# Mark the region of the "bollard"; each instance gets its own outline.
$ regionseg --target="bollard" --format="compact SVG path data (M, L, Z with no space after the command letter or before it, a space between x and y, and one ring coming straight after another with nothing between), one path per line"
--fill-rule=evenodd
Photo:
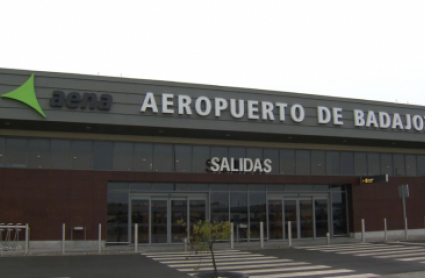
M233 222L229 224L231 224L231 229L230 233L231 231L230 238L230 249L233 250L234 248L234 224Z
M62 226L62 254L65 254L65 223L63 223Z
M361 232L362 242L365 243L365 220L363 219L361 219Z
M288 246L291 247L292 245L292 232L291 225L291 221L288 221Z
M99 223L98 232L98 253L101 253L101 223Z
M263 222L260 222L260 248L264 248L264 231Z
M326 233L327 243L327 245L330 245L330 233L328 233L330 232Z
M187 252L188 238L187 237L183 239L184 247L184 251Z
M384 241L387 242L387 221L385 217L384 220Z
M29 227L27 222L25 232L25 254L28 254L29 244Z
M407 240L408 238L408 221L406 216L404 219L405 238Z
M135 248L135 252L138 252L138 225L136 222L134 229L134 233L135 235L134 240Z

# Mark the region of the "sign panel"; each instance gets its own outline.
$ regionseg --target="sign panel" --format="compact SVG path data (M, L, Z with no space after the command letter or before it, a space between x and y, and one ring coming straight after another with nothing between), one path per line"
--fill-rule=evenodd
M399 189L399 196L400 198L404 198L409 197L409 189L408 184L402 184L404 185L400 185L398 189Z
M360 184L371 184L381 182L388 182L389 180L389 175L387 174L385 175L370 176L364 177L360 177Z

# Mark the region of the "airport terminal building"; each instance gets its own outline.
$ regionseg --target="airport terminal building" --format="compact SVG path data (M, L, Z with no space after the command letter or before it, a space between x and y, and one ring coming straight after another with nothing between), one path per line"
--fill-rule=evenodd
M239 241L258 241L260 221L264 223L266 239L280 241L287 239L287 225L290 220L294 239L325 237L328 231L332 237L359 235L361 219L365 219L367 232L383 231L383 218L388 220L388 229L396 233L404 229L403 208L398 187L408 183L410 194L406 201L409 234L423 233L425 210L425 152L424 107L410 105L282 92L145 80L18 70L0 69L0 223L29 223L32 241L59 241L63 222L70 228L65 238L82 239L82 234L71 229L82 226L87 240L97 240L98 224L102 223L102 239L108 244L129 244L134 242L133 223L139 226L138 242L146 244L165 244L180 243L189 233L177 221L183 220L190 224L200 219L234 222ZM376 177L389 175L388 183Z

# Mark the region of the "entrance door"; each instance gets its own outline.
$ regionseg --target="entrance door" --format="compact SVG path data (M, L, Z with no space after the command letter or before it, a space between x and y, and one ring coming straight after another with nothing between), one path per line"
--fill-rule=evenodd
M134 243L134 224L138 223L138 243L181 243L183 239L190 236L187 226L192 227L197 221L206 219L207 207L206 195L180 196L167 196L138 195L132 196L131 203L131 217L130 221L132 229L130 228L133 241ZM186 223L186 227L182 225L182 222Z
M307 238L324 237L329 229L328 197L325 195L292 197L281 196L272 196L268 200L268 233L269 239L288 239L288 228L290 222L292 238Z

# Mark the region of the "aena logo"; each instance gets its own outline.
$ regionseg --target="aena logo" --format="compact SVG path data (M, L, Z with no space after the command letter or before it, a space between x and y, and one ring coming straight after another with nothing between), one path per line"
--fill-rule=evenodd
M46 117L37 100L34 87L34 74L32 74L30 78L22 85L14 90L8 93L1 95L1 98L7 98L16 100L21 102L29 106L35 110L45 118Z

